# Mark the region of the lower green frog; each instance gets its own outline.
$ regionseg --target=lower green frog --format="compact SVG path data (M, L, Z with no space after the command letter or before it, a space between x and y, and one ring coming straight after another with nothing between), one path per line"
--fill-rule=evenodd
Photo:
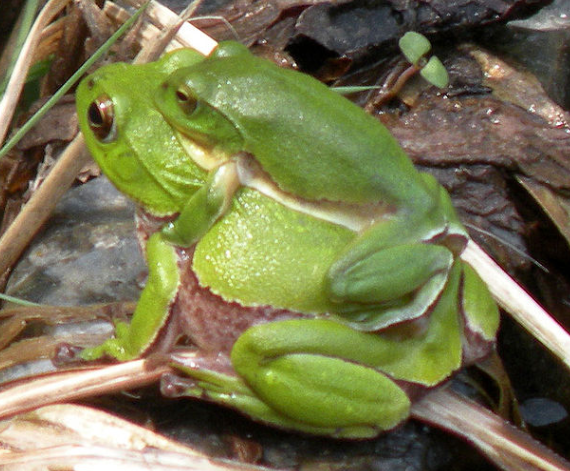
M123 362L159 351L169 351L181 377L166 384L165 390L228 405L260 421L276 426L314 434L352 438L372 437L408 418L412 398L448 379L459 368L484 356L492 348L498 324L498 310L485 286L473 269L458 258L468 239L445 190L429 175L418 172L386 128L350 101L309 76L282 68L255 56L237 42L223 42L206 58L188 49L173 51L154 63L142 65L112 64L83 79L77 91L78 118L87 146L107 177L139 206L139 231L149 267L148 279L130 324L117 323L115 337L96 347L82 350L86 361L108 355ZM191 360L171 349L182 334L195 346Z

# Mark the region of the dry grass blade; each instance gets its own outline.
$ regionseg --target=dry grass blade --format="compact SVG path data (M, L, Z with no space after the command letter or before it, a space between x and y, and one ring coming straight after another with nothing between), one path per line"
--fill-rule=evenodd
M517 180L541 207L555 225L561 235L565 238L566 242L570 245L570 198L566 195L555 192L550 188L528 177L518 176Z
M13 73L10 79L4 96L0 102L0 142L3 142L23 86L26 78L27 73L33 57L33 52L39 43L43 31L52 20L65 6L70 0L50 0L40 13L22 49Z
M33 24L39 4L39 0L26 0L20 13L19 18L10 35L9 39L5 44L0 56L0 70L3 76L0 82L0 93L4 93L5 89L14 69L21 50L29 34Z
M94 396L126 389L144 386L155 382L170 369L164 361L160 362L145 360L137 360L107 367L92 368L85 370L76 370L58 373L19 383L0 392L0 418L3 418L38 408L49 404Z
M555 355L570 369L570 335L519 285L494 262L485 252L471 240L467 248L462 256L468 263L474 267L488 286L494 297L507 312Z
M50 471L55 469L76 470L97 470L104 469L108 471L147 471L151 469L155 471L206 471L247 470L247 467L235 465L230 463L217 463L204 459L191 458L187 456L164 452L151 448L142 451L118 450L111 446L104 447L86 444L80 445L64 445L47 449L42 449L20 453L11 453L4 457L0 457L0 464L3 471Z
M3 470L50 469L75 469L77 465L84 469L101 469L102 465L107 469L148 470L190 470L195 469L217 471L241 469L261 470L265 468L232 464L228 462L216 462L194 449L180 444L146 429L114 416L86 407L66 404L42 408L0 425L0 441L2 448L0 455L0 466Z
M44 222L48 219L60 199L70 187L80 170L89 159L85 149L82 136L78 135L61 156L46 179L0 239L0 273L6 272L17 259Z
M538 442L534 440L527 434L517 429L486 409L444 388L434 391L413 406L412 411L412 416L423 421L444 429L464 438L476 446L490 459L503 469L509 471L568 471L570 467L569 463Z
M150 44L151 49L154 46L150 43L156 40L156 37L163 31L167 33L170 28L177 28L180 17L158 2L152 2L145 11L146 16L151 22L143 24L140 29L141 41L144 44ZM170 50L183 47L190 47L205 55L209 55L218 44L215 40L187 22L184 22L179 28L174 38L165 49ZM106 2L104 8L104 12L112 19L119 22L124 22L129 16L126 11L112 2ZM137 7L140 2L133 0L128 1L133 7Z

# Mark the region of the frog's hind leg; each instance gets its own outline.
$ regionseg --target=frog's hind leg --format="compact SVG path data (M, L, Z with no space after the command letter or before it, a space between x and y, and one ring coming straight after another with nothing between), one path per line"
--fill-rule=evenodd
M422 174L425 186L425 198L415 197L403 204L400 211L385 217L368 228L353 241L330 267L325 282L325 289L334 306L333 311L348 320L354 328L366 331L374 331L390 325L418 318L432 308L445 288L449 274L455 259L463 249L467 239L465 232L458 220L448 195L431 175Z
M231 359L235 370L261 401L299 430L348 438L367 438L394 427L409 415L410 401L406 394L391 378L365 362L374 348L375 335L356 331L347 326L323 319L298 319L258 325L247 330L238 340L232 350ZM355 344L363 347L354 349Z
M314 434L350 438L369 438L396 426L409 415L410 401L404 390L374 365L386 359L386 351L391 345L385 345L373 334L359 332L339 323L322 319L296 319L257 325L246 330L234 344L231 354L231 362L235 371L220 367L219 359L173 354L173 365L185 375L163 377L162 392L170 396L186 396L205 399L231 407L257 420L280 427Z
M335 312L353 323L353 327L363 330L377 330L389 325L417 318L432 307L444 288L455 257L448 247L429 242L434 235L433 227L442 227L436 222L424 217L410 217L402 216L374 226L353 242L329 269L325 283L328 296L335 305Z

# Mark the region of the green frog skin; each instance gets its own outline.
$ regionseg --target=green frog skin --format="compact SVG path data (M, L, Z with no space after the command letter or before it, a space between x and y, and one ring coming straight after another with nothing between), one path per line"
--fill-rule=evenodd
M181 375L164 383L166 391L221 403L274 426L313 434L349 438L369 438L406 420L414 396L447 380L455 371L485 355L492 348L499 321L498 310L483 282L459 257L468 239L445 190L429 175L418 172L387 129L354 104L307 75L279 67L253 55L241 44L225 41L207 58L187 49L172 52L156 62L143 65L114 64L102 68L83 80L76 93L79 121L87 146L104 173L139 206L139 232L150 272L130 325L118 322L114 338L81 353L86 361L106 356L125 361L170 349L182 334L195 346L192 359L174 352L172 358Z

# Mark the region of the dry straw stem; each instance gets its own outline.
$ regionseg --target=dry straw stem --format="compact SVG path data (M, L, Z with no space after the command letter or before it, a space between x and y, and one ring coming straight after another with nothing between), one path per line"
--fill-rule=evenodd
M146 50L152 49L154 43L162 41L156 37L168 38L168 43L164 45L165 50L168 51L184 47L188 47L197 51L206 56L210 54L217 46L217 42L197 28L185 21L180 22L181 18L166 7L157 2L151 2L145 11L145 17L151 21L141 25L139 32L144 47L139 56L145 55ZM122 24L129 16L123 9L111 2L106 2L103 10L110 18ZM185 17L192 14L193 9L198 5L194 4L181 14ZM141 1L131 1L133 6L140 6ZM176 31L174 37L170 38L172 30Z
M79 134L67 147L54 166L49 174L0 239L0 274L5 272L15 262L44 222L48 219L58 202L72 184L80 170L89 159L84 145L83 136Z
M516 428L482 407L444 388L439 388L430 393L424 398L412 406L412 417L441 428L467 440L483 452L485 456L504 470L513 471L566 471L570 470L570 464L527 434Z
M23 46L13 72L10 78L4 95L0 103L0 142L3 142L10 124L32 60L34 55L33 53L39 44L43 31L55 17L67 4L71 0L50 0L41 11L36 20Z
M139 471L187 471L191 470L210 471L239 470L260 471L268 468L225 461L215 461L199 451L157 434L144 427L138 426L110 414L83 406L64 404L44 407L5 423L0 423L0 439L3 445L0 454L0 468L4 471L21 471L47 469L63 469Z
M56 402L70 401L82 398L114 393L121 390L126 390L155 383L164 374L171 370L164 362L160 363L148 360L138 360L105 367L100 367L56 373L18 383L0 392L0 419L31 410Z
M43 183L30 199L0 240L0 274L8 270L26 248L43 223L47 220L60 199L73 183L77 175L88 159L82 136L78 135L69 145L60 157ZM28 66L32 56L33 49L37 46L42 32L59 11L65 6L68 0L51 0L44 8L37 19L16 66L19 71L10 81L6 96L12 98L3 101L1 105L14 107L28 68L22 69L20 62L27 62L22 57L26 57ZM154 49L157 42L152 40L161 30L177 27L178 16L161 5L152 3L146 11L155 22L158 26L145 25L141 28L146 44L142 52L144 56L145 49ZM184 23L176 36L176 42L169 48L182 47L192 47L205 54L211 52L217 43L212 39L188 23ZM128 13L107 1L106 10L110 16L123 21L129 17ZM5 125L10 123L9 117ZM0 118L5 115L0 113ZM20 88L16 86L19 82Z
M487 285L493 296L502 307L519 323L544 345L570 369L570 337L567 331L547 313L525 290L496 264L478 245L471 240L461 258L473 266Z

